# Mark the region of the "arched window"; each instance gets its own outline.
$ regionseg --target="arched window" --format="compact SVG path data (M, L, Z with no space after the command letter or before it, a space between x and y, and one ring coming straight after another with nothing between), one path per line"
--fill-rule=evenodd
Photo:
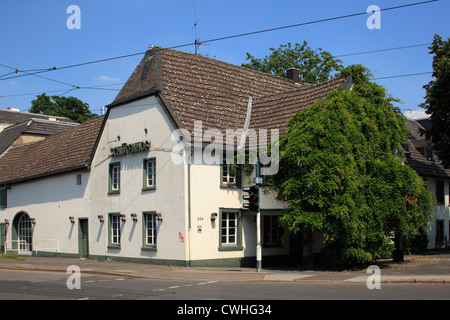
M18 221L17 228L18 244L19 254L31 254L32 252L32 235L33 229L31 221L29 215L25 213L23 213L20 217Z

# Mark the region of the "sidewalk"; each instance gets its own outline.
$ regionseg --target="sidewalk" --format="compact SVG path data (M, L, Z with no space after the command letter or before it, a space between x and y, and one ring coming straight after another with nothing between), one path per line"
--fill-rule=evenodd
M280 269L269 269L263 268L261 272L251 268L227 267L216 268L198 267L178 267L108 261L89 260L66 258L24 257L24 260L16 260L0 258L0 269L66 272L69 265L76 265L81 268L81 273L110 275L156 279L179 280L212 281L291 281L300 282L304 281L323 282L346 282L353 283L358 282L365 283L372 273L368 273L364 270L358 271L331 271ZM450 252L432 254L405 256L405 263L395 264L390 260L384 260L377 263L380 268L381 283L391 282L450 283Z

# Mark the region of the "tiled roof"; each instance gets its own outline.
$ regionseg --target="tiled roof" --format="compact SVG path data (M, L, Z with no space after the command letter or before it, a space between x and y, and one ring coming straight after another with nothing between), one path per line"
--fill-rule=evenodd
M159 95L179 127L187 129L192 135L194 128L194 121L202 121L203 131L210 129L217 129L224 133L226 129L234 129L243 128L246 115L249 96L253 96L254 106L250 123L250 127L267 128L281 128L294 113L319 99L325 97L327 93L336 88L345 86L349 79L337 79L318 85L303 83L295 83L294 81L226 63L199 55L157 47L153 48L147 52L114 101L109 107L113 107L137 99L154 94Z
M58 121L54 121L39 119L32 118L31 120L25 122L10 126L6 128L0 132L0 155L15 141L23 134L41 136L47 136L63 132L78 125L79 123Z
M68 118L64 117L60 117L33 113L13 111L14 110L0 110L0 123L7 123L12 125L22 123L30 120L34 118L39 119L48 120L53 118L58 121L65 122L69 122L73 123L74 121Z
M177 126L189 130L193 135L194 121L202 121L203 130L218 129L223 132L227 129L239 129L244 127L249 96L253 97L254 102L249 128L264 129L283 129L288 120L293 114L320 99L324 99L329 92L337 88L344 88L350 82L350 77L336 79L317 85L302 83L237 66L201 56L163 48L153 47L145 55L115 99L108 107L111 108L152 95L157 95L163 102ZM95 150L97 140L100 134L104 117L98 117L65 132L48 137L43 141L11 147L0 157L0 184L12 183L87 167Z
M0 158L0 184L4 184L13 183L67 171L85 168L89 165L102 127L104 115L87 121L82 124L64 132L50 136L43 140L33 143L23 145L11 146Z
M409 143L408 147L409 149L409 154L406 158L405 163L415 170L420 176L433 178L450 179L450 169L445 169L436 154L434 154L430 161L426 156L427 149L431 146L425 137L421 136L419 130L423 128L419 122L414 120L407 120L407 125L410 130L408 137Z

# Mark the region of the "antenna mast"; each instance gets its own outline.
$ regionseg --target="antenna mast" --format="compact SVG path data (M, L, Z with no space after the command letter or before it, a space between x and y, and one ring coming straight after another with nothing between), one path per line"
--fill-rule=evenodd
M196 0L194 0L194 22L195 38L194 42L195 50L195 54L198 54L198 50L201 43L200 42L197 36L197 25L199 20L197 20L196 15Z

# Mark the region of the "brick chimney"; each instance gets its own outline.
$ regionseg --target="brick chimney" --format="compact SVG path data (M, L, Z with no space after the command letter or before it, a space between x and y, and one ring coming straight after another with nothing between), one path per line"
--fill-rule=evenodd
M293 68L289 68L286 72L286 77L289 79L295 81L293 82L298 82L299 80L299 69Z

